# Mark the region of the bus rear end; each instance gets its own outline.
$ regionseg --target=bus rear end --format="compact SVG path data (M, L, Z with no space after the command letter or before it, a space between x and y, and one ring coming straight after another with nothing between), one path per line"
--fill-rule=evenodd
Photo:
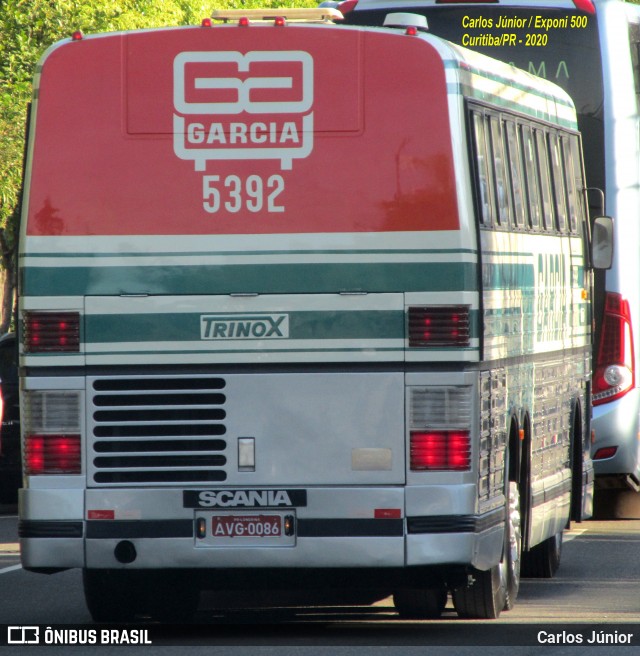
M276 21L77 37L52 47L40 66L30 136L20 263L20 328L25 485L19 503L24 568L43 572L82 568L88 605L95 619L127 619L142 611L175 621L194 612L200 585L291 586L295 580L381 589L385 593L417 585L444 590L445 581L464 581L467 566L488 569L501 559L505 511L478 505L480 397L478 374L466 368L478 359L476 230L460 220L459 195L468 202L468 188L456 186L455 168L468 166L454 142L444 63L436 48L407 34L309 24L296 26Z

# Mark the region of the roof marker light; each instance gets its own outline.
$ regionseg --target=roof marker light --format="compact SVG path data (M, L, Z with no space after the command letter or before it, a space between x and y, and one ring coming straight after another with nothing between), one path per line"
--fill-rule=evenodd
M398 28L407 28L407 33L410 28L414 28L416 32L421 30L424 31L428 31L428 24L425 16L408 12L393 12L386 15L383 24L385 27Z
M84 36L82 32L83 31L78 30L78 31L73 32L72 37L71 37L73 41L79 41L83 40Z
M275 26L281 27L286 25L286 18L283 16L279 16L275 18L274 23Z
M249 18L247 17L241 17L238 21L238 25L241 27L249 27L250 23Z
M201 22L201 26L207 28L212 27L212 19L210 18L203 18Z

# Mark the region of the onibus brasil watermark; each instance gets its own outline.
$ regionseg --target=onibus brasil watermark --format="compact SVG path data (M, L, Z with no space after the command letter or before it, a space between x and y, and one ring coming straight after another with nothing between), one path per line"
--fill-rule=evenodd
M152 645L148 629L115 629L111 628L97 629L44 627L40 626L7 626L7 644L12 645Z

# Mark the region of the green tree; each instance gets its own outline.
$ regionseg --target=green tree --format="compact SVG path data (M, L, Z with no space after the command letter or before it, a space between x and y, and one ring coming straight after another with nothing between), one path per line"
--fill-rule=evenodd
M4 272L0 333L7 331L12 319L15 292L17 235L20 212L20 195L27 109L31 96L33 75L37 62L48 47L58 40L69 37L76 30L91 33L177 25L199 24L202 18L210 15L212 8L227 8L235 6L251 7L316 6L314 0L214 0L214 4L203 0L2 0L0 12L0 267Z

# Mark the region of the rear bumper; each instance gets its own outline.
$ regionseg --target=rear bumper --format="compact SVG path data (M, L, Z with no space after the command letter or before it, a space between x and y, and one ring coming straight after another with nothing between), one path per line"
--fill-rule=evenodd
M20 532L23 566L32 570L67 568L197 569L314 568L389 568L465 566L487 569L499 561L503 545L504 513L502 509L483 515L473 514L473 486L427 486L405 490L412 501L406 505L404 488L371 488L310 490L307 507L292 509L296 516L296 537L291 544L284 546L243 545L239 541L223 546L208 546L196 536L196 514L203 511L181 507L182 492L173 490L101 491L85 491L22 490ZM112 519L87 519L87 511L97 507L99 501L102 508L119 508ZM132 545L135 558L125 564L117 555L124 542ZM443 502L437 515L424 513L430 507L426 501L435 498ZM66 504L58 503L58 509L66 507L67 512L53 513L54 498L70 494ZM140 502L136 511L131 510L137 496ZM343 499L337 509L335 498ZM159 507L165 517L157 517ZM156 507L155 515L147 509Z
M621 481L629 475L640 484L640 389L635 389L621 399L609 403L593 407L592 429L595 433L595 440L592 446L592 458L602 448L614 446L618 449L613 457L593 460L595 474L597 478L609 477L618 477Z

